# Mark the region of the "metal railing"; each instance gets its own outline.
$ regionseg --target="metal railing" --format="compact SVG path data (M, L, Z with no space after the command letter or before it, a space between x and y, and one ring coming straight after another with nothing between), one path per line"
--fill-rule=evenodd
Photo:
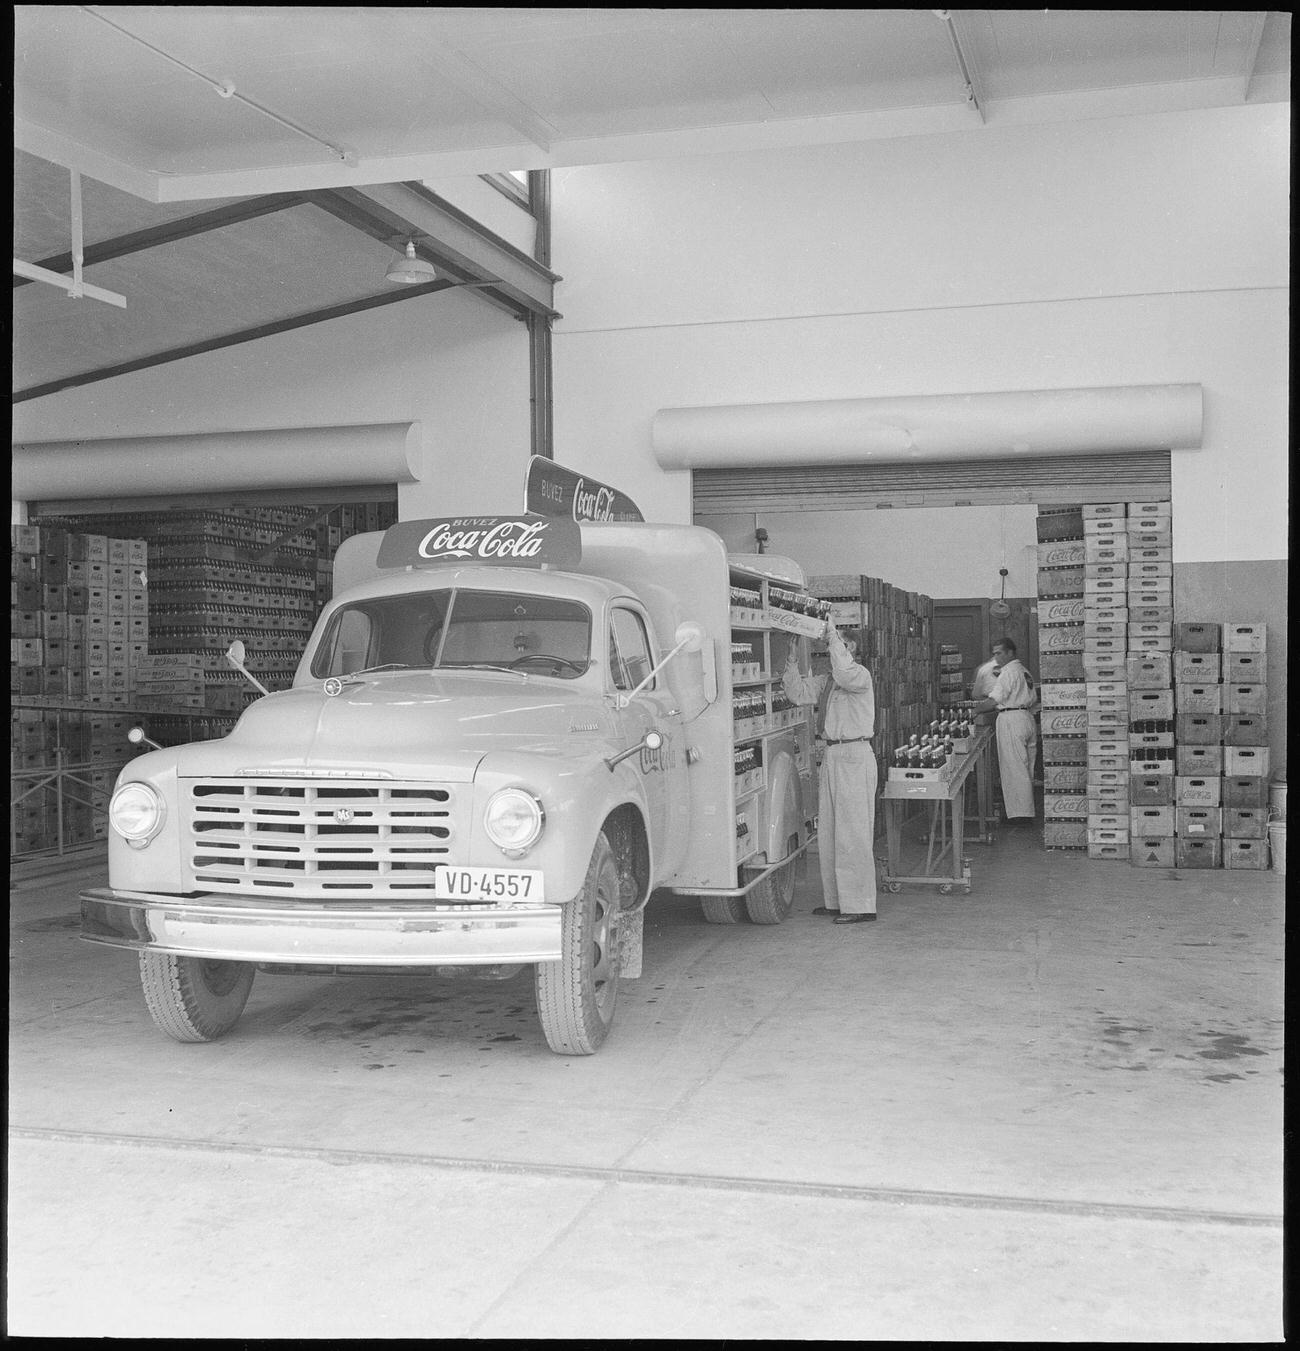
M54 761L32 766L11 765L10 847L12 861L62 857L71 849L83 849L106 839L108 805L118 773L141 751L123 739L120 751L99 758L76 747L86 739L83 730L74 734L70 724L92 718L119 717L144 726L146 730L172 744L224 734L222 724L233 724L235 715L207 709L144 709L128 706L84 703L41 696L18 696L11 699L13 710L32 709L50 719L41 735L46 744L41 753ZM19 830L24 806L36 805L46 808L45 827L31 833ZM88 837L84 832L84 811L90 813L91 827ZM12 744L23 755L20 737ZM102 828L95 830L95 817L102 818ZM82 814L82 826L73 820Z
M55 747L55 765L11 770L11 808L16 809L39 794L47 807L49 795L53 795L53 841L33 846L18 831L19 812L11 810L11 859L20 860L46 855L63 856L69 848L92 844L104 835L95 835L93 821L95 811L103 813L106 822L108 800L112 792L112 783L105 787L94 782L90 775L110 771L114 782L121 769L131 757L126 755L118 759L66 763L62 747ZM69 806L86 806L91 812L92 830L89 838L69 840ZM47 829L40 834L44 840L51 834Z

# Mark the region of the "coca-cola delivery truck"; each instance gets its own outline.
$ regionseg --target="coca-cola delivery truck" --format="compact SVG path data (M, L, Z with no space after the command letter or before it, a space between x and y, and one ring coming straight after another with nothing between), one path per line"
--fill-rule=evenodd
M640 974L643 909L658 889L698 896L709 922L779 924L791 907L794 861L813 839L817 795L809 709L788 706L779 681L790 642L807 670L809 640L826 622L794 562L770 556L728 556L720 537L703 528L618 521L593 523L528 515L409 521L343 542L335 561L336 596L324 607L290 687L255 700L224 739L162 748L135 729L131 737L155 747L124 767L110 804L109 887L82 893L82 937L94 943L137 950L145 1001L159 1028L180 1041L207 1041L226 1033L241 1015L257 970L503 976L534 966L537 1011L550 1047L561 1054L592 1054L613 1023L620 978ZM242 669L242 643L227 655Z

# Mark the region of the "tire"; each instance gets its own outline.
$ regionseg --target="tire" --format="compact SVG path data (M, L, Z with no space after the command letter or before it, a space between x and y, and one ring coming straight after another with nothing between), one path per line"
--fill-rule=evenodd
M744 897L736 896L712 897L701 897L702 912L706 922L713 924L738 924L748 916Z
M795 890L794 860L792 859L782 867L772 873L748 893L744 899L749 921L761 925L773 925L781 923L791 911ZM787 843L787 854L792 853L798 844L797 834Z
M148 1010L159 1029L179 1042L206 1042L216 1040L230 1030L240 1018L253 984L255 966L241 962L208 960L147 951L139 955L141 985Z
M539 1018L550 1049L560 1055L590 1055L599 1049L613 1024L619 980L618 923L620 884L614 854L603 831L597 838L580 897L563 907L560 961L538 963L535 968L535 993Z

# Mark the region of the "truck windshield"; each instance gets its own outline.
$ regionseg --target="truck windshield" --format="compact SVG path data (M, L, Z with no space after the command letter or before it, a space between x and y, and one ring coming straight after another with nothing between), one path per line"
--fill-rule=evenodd
M345 676L373 670L448 669L509 669L574 680L590 666L591 612L580 602L521 593L451 589L372 598L348 605L334 613L310 666L313 677Z

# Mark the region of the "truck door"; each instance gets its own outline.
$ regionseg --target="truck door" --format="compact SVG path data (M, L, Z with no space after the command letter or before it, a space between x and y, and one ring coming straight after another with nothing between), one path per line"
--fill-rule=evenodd
M642 777L650 819L649 824L657 874L662 877L674 871L684 857L689 826L689 807L681 717L663 673L633 697L624 713L625 743L630 745L652 727L664 735L664 745L656 752L647 751L632 759ZM653 668L656 660L645 617L637 610L622 604L611 609L609 644L610 671L615 689L623 694L635 689Z

